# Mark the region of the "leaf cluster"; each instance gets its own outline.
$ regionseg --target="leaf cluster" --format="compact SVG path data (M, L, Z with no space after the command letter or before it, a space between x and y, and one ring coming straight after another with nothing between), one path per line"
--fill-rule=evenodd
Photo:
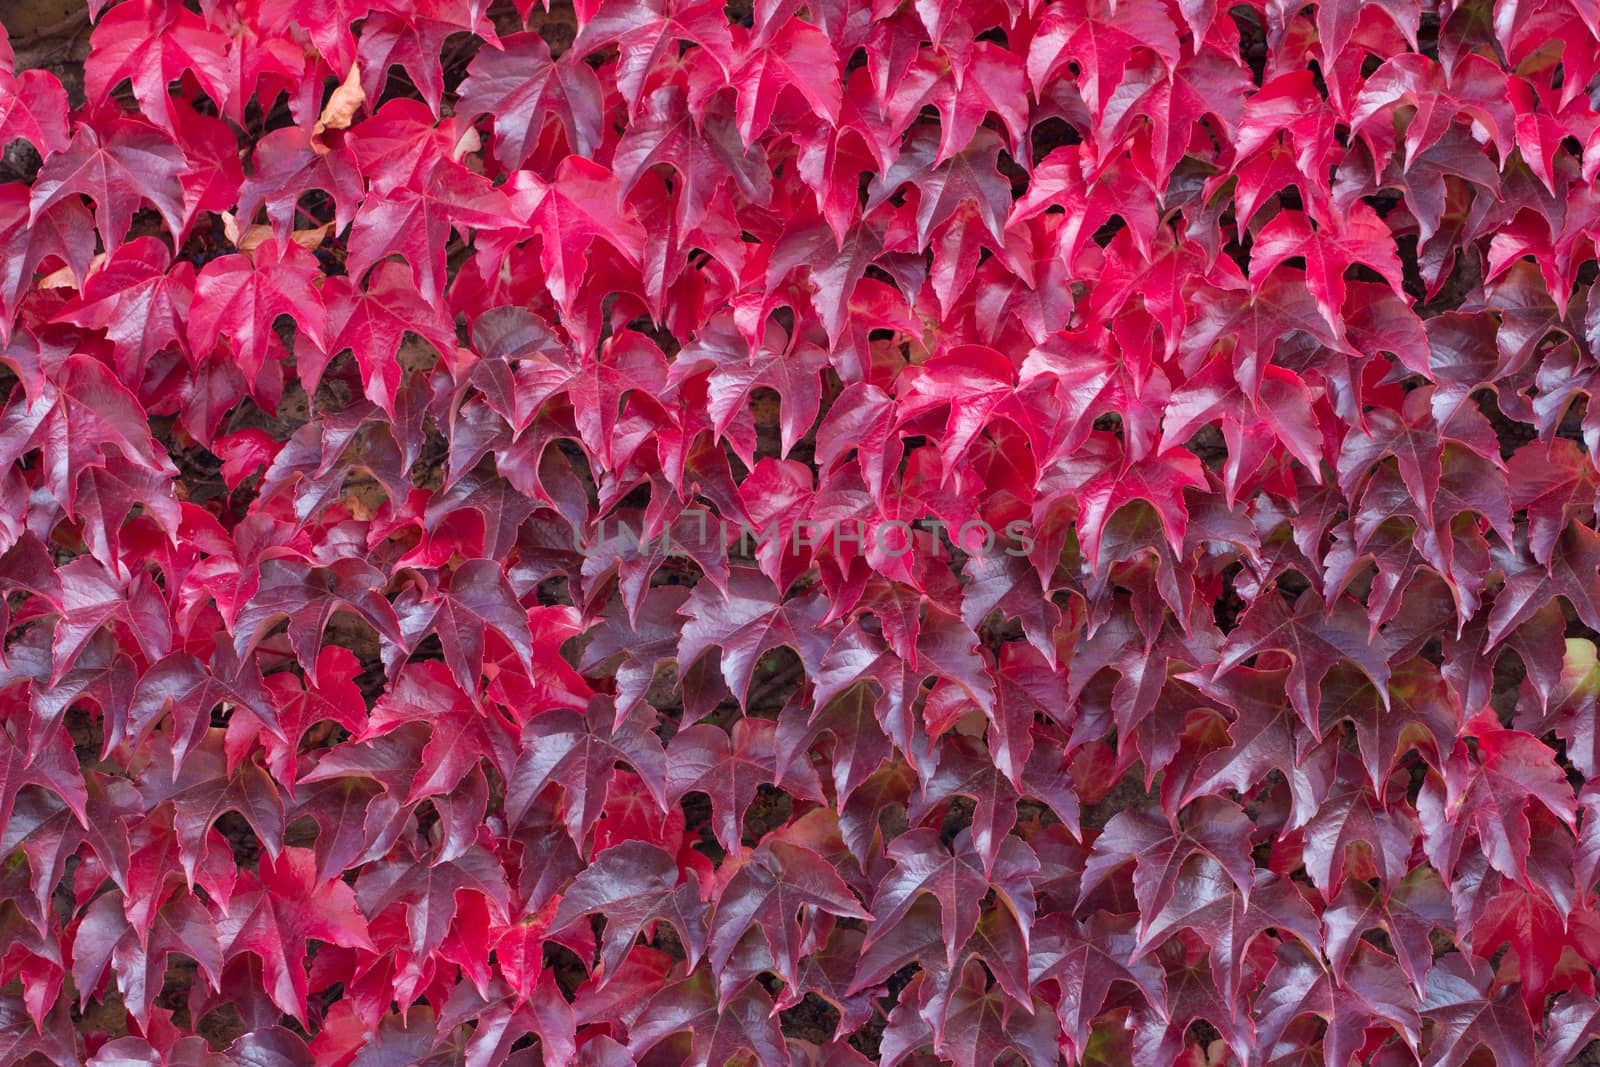
M1587 0L1244 0L806 0L587 0L536 12L530 0L94 0L80 97L0 44L0 143L32 145L39 166L0 188L0 1052L5 1064L499 1065L1200 1064L1566 1064L1600 1033L1600 651L1600 413L1586 410L1600 377L1600 20Z

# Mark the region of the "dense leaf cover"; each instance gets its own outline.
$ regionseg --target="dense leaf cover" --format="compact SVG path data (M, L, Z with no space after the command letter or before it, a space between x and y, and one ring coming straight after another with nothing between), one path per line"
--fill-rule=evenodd
M887 1064L1565 1064L1600 1031L1600 703L1599 306L1600 12L1590 0L1243 0L757 0L585 0L553 16L524 0L95 0L80 99L0 44L0 138L37 151L24 180L0 185L0 631L0 1061L108 1064Z

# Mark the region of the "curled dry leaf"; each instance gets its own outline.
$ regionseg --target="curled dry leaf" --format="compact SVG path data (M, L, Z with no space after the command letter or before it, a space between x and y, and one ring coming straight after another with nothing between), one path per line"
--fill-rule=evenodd
M344 80L332 93L313 127L313 135L318 136L329 130L343 130L349 127L356 113L366 102L367 98L362 86L362 71L359 63L354 63L350 68Z

